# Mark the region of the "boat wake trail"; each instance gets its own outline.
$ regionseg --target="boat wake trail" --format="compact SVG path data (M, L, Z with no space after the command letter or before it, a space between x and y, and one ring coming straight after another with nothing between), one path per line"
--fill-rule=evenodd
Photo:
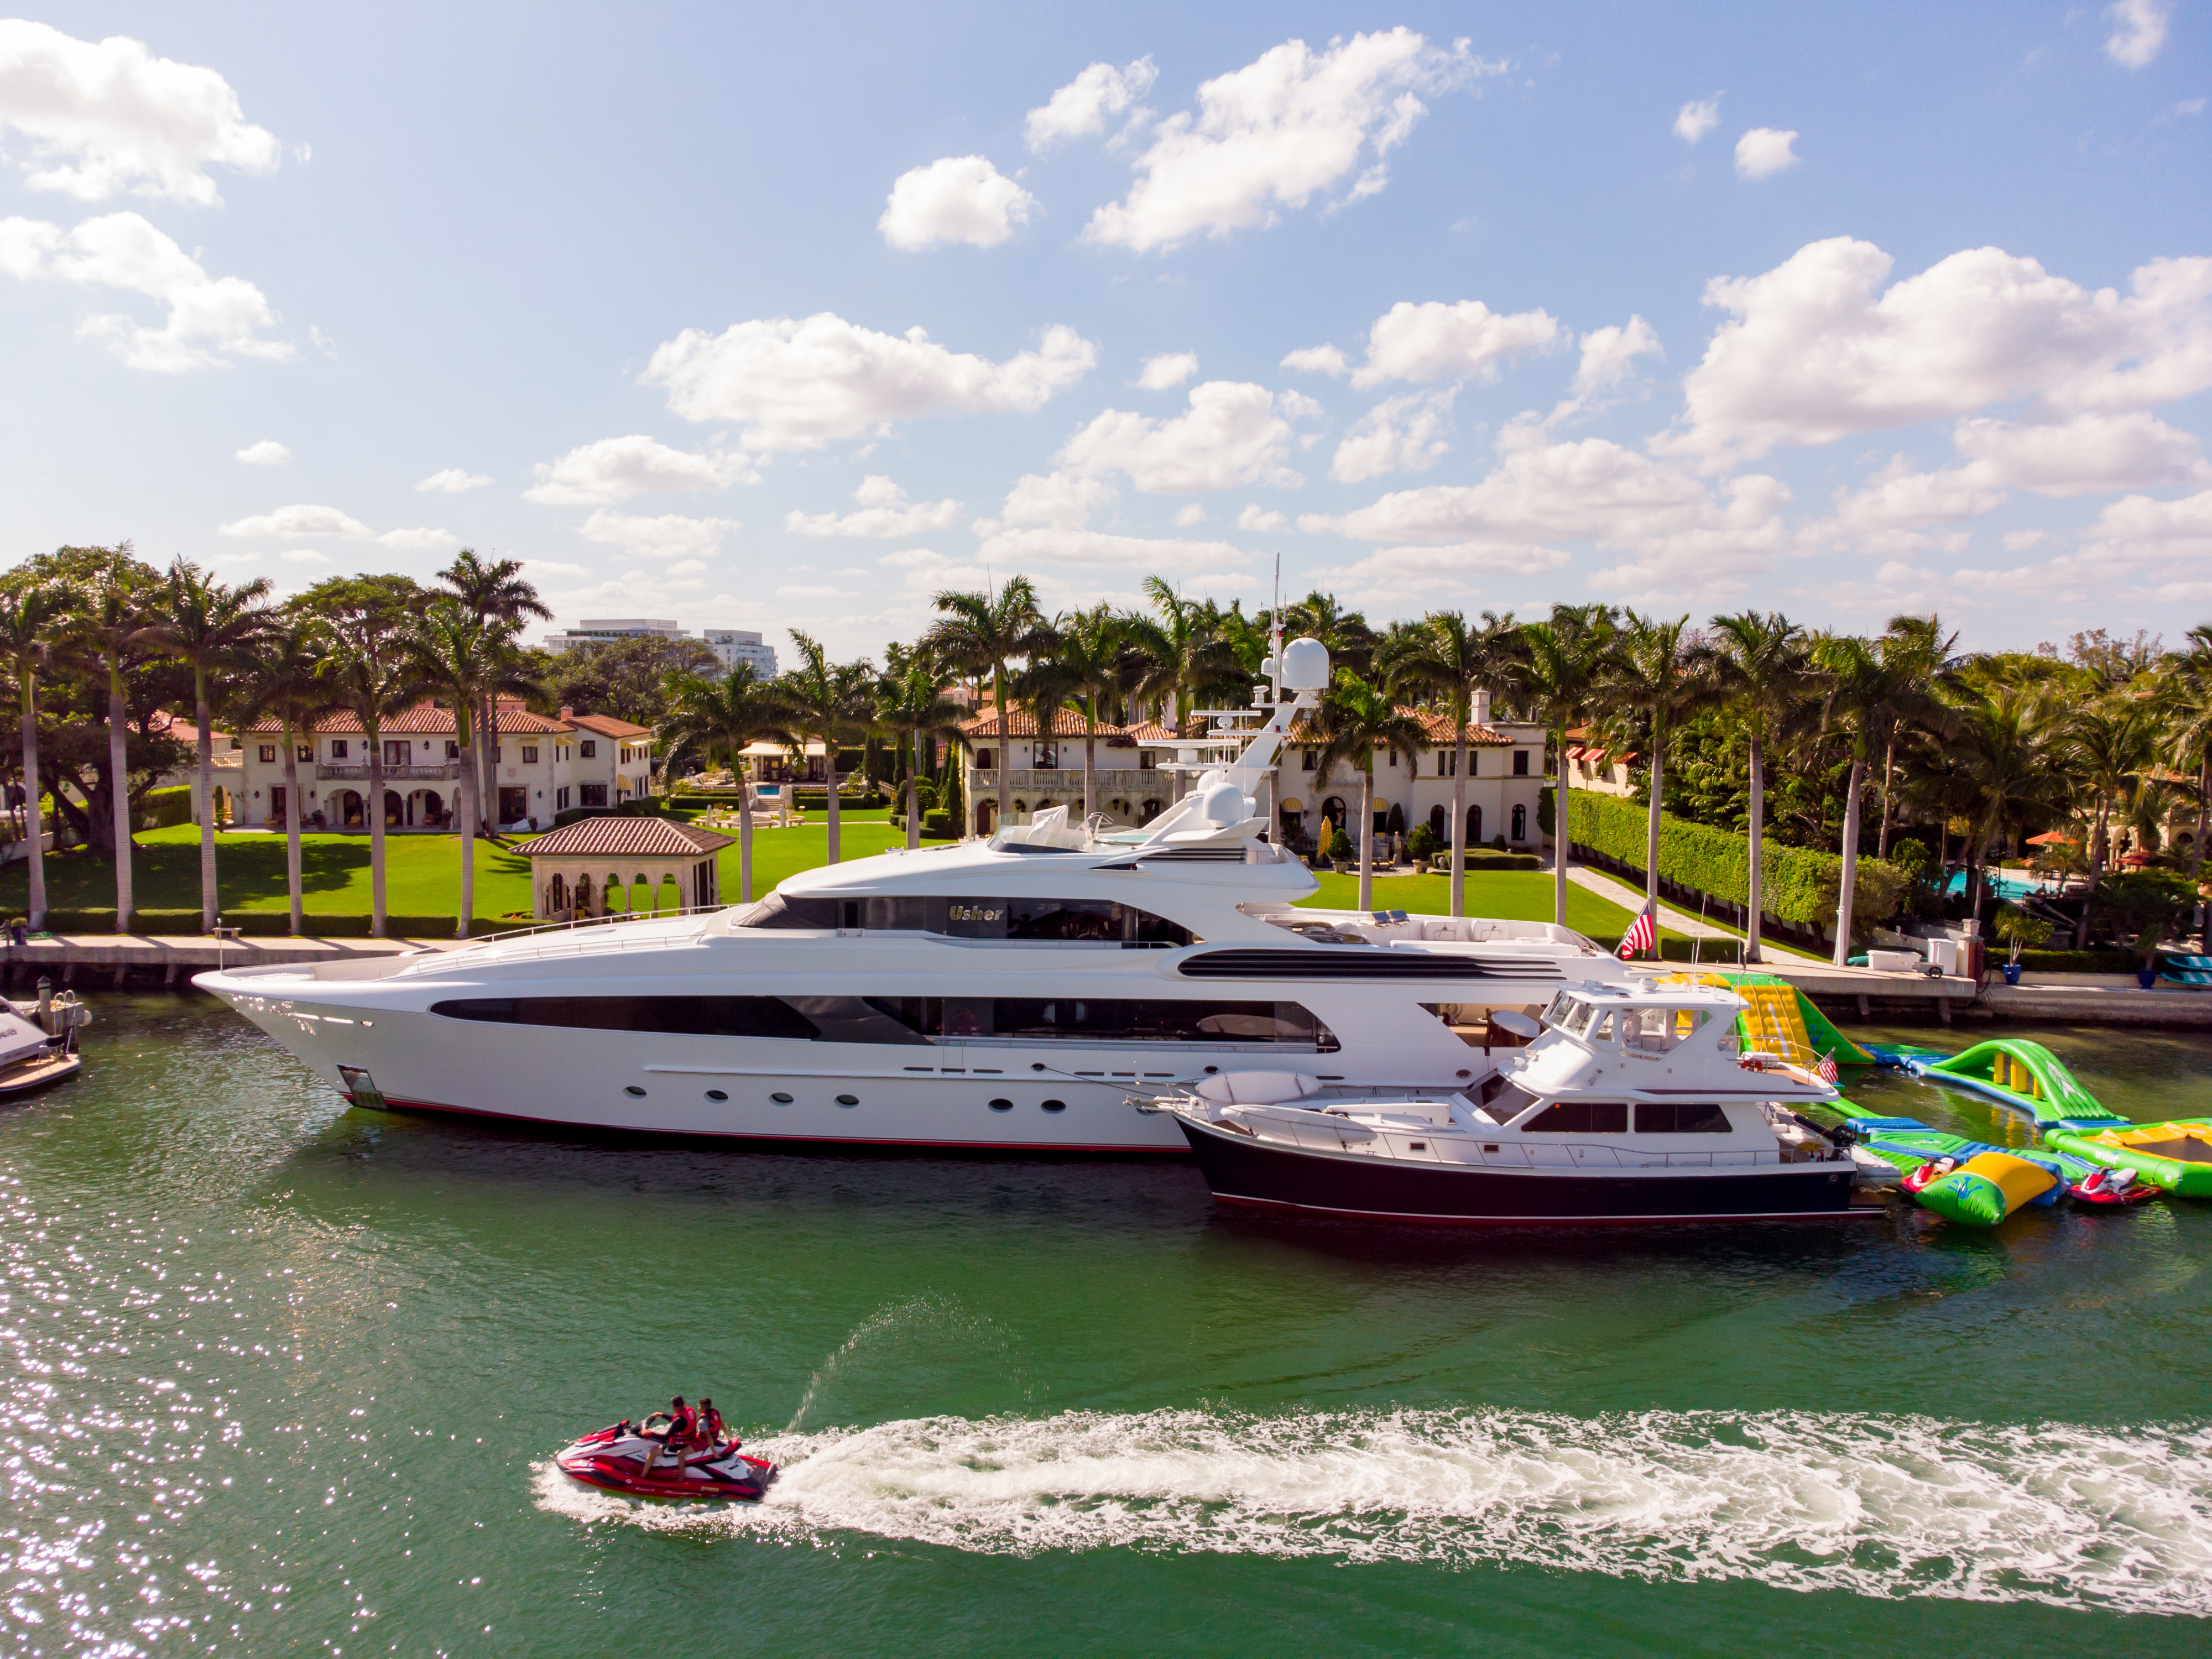
M2058 1423L2011 1428L1895 1416L1653 1412L1589 1419L1497 1410L1244 1415L1201 1411L1061 1414L1043 1419L933 1418L769 1438L749 1447L783 1469L763 1504L708 1516L635 1504L576 1486L544 1466L537 1480L540 1504L580 1520L761 1533L860 1533L968 1550L1016 1553L1113 1547L1385 1561L1537 1565L1657 1580L1748 1579L1784 1588L2046 1603L2175 1614L2212 1615L2212 1424L2109 1430Z

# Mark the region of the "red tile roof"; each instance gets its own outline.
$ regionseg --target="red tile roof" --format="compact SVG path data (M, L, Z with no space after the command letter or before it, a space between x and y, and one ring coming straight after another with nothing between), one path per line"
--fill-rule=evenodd
M579 856L620 858L691 858L710 854L733 844L735 838L664 817L610 816L585 818L521 844L525 856Z
M451 708L425 702L386 720L380 724L380 732L387 735L453 734L456 727ZM497 708L497 724L500 732L523 735L566 735L574 728L565 722L529 712L517 705L503 702ZM364 729L357 714L349 710L334 710L317 719L301 735L362 733ZM283 726L275 719L264 719L245 729L261 735L281 734Z
M967 739L1036 737L1038 725L1032 711L1017 708L1006 722L1011 732L1001 730L999 714L995 708L987 704L981 712L961 723L959 730ZM1082 714L1072 709L1057 710L1050 735L1060 738L1080 738L1085 734ZM1126 744L1130 729L1102 722L1093 729L1093 735L1102 742L1111 738L1118 744Z
M564 717L568 724L577 728L623 741L652 737L652 728L635 724L607 715L565 714Z

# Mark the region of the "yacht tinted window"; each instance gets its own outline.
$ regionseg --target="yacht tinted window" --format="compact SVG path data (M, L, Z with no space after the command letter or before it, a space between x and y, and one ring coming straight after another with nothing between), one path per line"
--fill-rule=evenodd
M1141 908L1103 899L1018 898L879 895L853 898L817 897L774 894L742 921L745 927L830 929L841 927L930 933L953 938L1177 946L1196 942L1188 928Z
M781 997L673 996L659 997L595 996L449 1000L432 1005L431 1012L449 1018L495 1023L694 1035L811 1039L817 1036L816 1025Z
M1594 1010L1588 1003L1577 1001L1567 1012L1563 1020L1559 1022L1561 1027L1571 1035L1580 1036L1589 1023Z
M981 1039L1299 1045L1334 1053L1339 1041L1308 1009L1295 1002L1244 1002L1054 997L1036 999L876 997L869 1004L909 1031L933 1039Z
M1621 1037L1624 1046L1635 1053L1663 1054L1686 1039L1705 1022L1706 1012L1686 1008L1647 1007L1623 1012Z
M1638 1102L1636 1106L1635 1127L1638 1133L1729 1133L1731 1127L1723 1109L1715 1103Z
M1521 1126L1522 1132L1608 1133L1625 1133L1627 1130L1627 1104L1624 1102L1559 1101Z
M1506 1123L1534 1103L1537 1097L1500 1075L1494 1075L1480 1085L1478 1103L1499 1124Z

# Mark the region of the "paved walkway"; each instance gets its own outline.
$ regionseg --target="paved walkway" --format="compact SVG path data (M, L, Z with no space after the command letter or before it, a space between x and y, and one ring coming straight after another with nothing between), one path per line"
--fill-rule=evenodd
M1580 866L1569 866L1569 881L1634 913L1641 910L1646 901L1646 895L1604 873ZM1662 926L1686 937L1735 943L1737 936L1726 929L1704 922L1662 900L1657 906L1658 918Z

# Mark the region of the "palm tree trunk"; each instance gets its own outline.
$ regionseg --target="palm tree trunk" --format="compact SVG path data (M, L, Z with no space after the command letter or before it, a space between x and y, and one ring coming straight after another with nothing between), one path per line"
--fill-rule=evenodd
M116 933L129 933L134 907L132 856L125 738L124 690L118 656L109 656L110 681L108 714L111 792L115 842L115 874L117 899Z
M28 902L28 927L34 932L44 929L47 901L43 863L41 801L36 713L35 672L27 665L23 672L21 729L24 786L26 794L25 830L27 858Z
M478 797L477 822L485 835L492 833L495 799L495 781L499 754L495 701L492 694L485 694L479 712L479 730L489 739L479 743L479 767L482 790Z
M1892 737L1886 747L1884 779L1882 788L1882 809L1878 835L1877 858L1887 860L1891 834L1893 812L1892 808L1896 740Z
M1763 904L1764 751L1756 734L1751 739L1749 751L1749 802L1747 862L1748 908L1743 961L1747 965L1760 963Z
M200 872L202 892L202 933L212 933L218 908L218 881L212 799L212 735L210 730L211 710L206 690L205 666L195 665L195 713L198 727L197 756L197 789L200 836Z
M1569 811L1571 792L1566 755L1565 723L1554 728L1555 777L1554 785L1555 817L1554 848L1555 878L1555 926L1566 927L1567 897L1567 867L1571 840Z
M371 842L372 902L371 937L384 938L386 926L386 828L383 802L385 791L380 729L374 721L363 723L368 750L368 768L370 785L369 818Z
M1361 769L1360 866L1357 906L1363 912L1372 911L1373 812L1371 806L1372 769Z
M738 839L741 902L749 905L752 901L752 824L750 779L743 769L742 757L732 764L738 788L739 835Z
M1451 851L1449 915L1462 918L1466 911L1464 887L1467 846L1466 774L1468 754L1465 721L1461 721L1460 739L1455 750L1455 769L1452 795Z
M301 833L301 807L296 738L289 720L284 721L283 733L286 787L287 870L290 933L296 937L304 933Z
M1656 908L1659 897L1659 875L1658 871L1664 758L1663 722L1655 718L1650 775L1650 799L1647 815L1647 901Z
M458 822L461 860L459 908L457 921L456 938L468 939L473 911L473 856L477 807L473 797L478 787L477 759L465 733L460 738L461 757L459 779L461 811Z
M1085 726L1083 793L1084 816L1086 824L1097 812L1096 799L1095 708L1087 701L1085 709Z
M827 813L828 864L834 865L840 863L841 849L840 798L836 739L833 734L825 730L822 735L825 750L825 771L829 784Z
M1850 947L1862 809L1862 794L1867 764L1865 756L1855 753L1847 787L1841 850L1842 862L1837 920L1837 934L1832 957L1832 966L1846 966Z
M1006 827L1011 814L1011 788L1009 769L1011 753L1011 714L1005 696L1006 668L1003 663L994 664L992 695L1000 731L1000 744L995 758L1000 762L997 769L996 814L994 830Z

